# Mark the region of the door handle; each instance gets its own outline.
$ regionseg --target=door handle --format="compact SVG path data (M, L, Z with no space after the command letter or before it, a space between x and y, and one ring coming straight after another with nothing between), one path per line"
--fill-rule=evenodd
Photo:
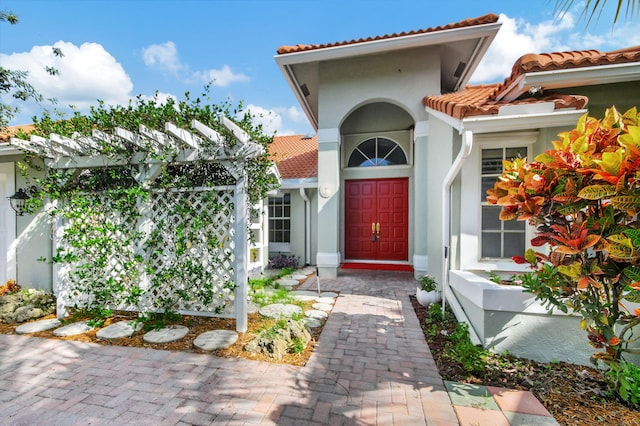
M380 232L380 223L378 223L380 222L376 223L376 233L379 234Z

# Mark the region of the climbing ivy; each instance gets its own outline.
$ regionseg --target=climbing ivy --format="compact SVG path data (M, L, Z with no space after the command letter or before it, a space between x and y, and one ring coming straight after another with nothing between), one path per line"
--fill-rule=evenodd
M34 211L49 202L51 215L62 227L61 243L50 261L59 265L70 284L68 298L76 307L101 314L110 309L129 309L141 312L172 311L181 306L206 305L220 314L230 302L235 284L231 277L233 248L229 241L233 203L224 201L217 189L236 182L221 164L204 162L200 157L190 164L170 165L176 150L147 146L150 158L165 160L167 165L153 181L135 179L142 171L139 161L133 159L141 154L127 144L100 143L105 159L117 159L119 165L80 169L59 170L42 168L40 159L28 154L18 168L38 192L30 201L29 208ZM264 154L240 163L247 175L247 195L249 206L263 199L278 182L268 171L272 164L267 157L267 147L272 140L243 108L241 103L234 107L229 100L217 105L210 102L207 86L202 96L192 99L188 91L180 101L170 98L161 103L158 97L147 99L140 96L123 106L109 106L101 102L86 115L76 112L70 117L53 116L47 112L40 118L34 118L35 129L32 134L47 137L52 133L75 138L91 135L94 129L112 134L116 126L138 134L141 124L149 129L163 131L165 123L170 122L181 128L189 129L194 118L223 136L226 147L232 147L238 142L230 131L219 122L220 116L235 117L235 122L248 133L252 141L265 147ZM33 170L44 170L44 178L33 178ZM208 153L214 146L203 145L203 152ZM215 233L215 225L224 228ZM144 279L150 284L143 288Z

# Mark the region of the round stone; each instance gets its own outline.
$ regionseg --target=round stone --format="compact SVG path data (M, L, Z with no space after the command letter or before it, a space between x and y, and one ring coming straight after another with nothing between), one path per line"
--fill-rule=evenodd
M326 319L328 316L327 312L320 310L307 310L309 311L305 311L305 315L310 318L321 320L322 319Z
M258 305L253 301L248 301L247 304L247 309L248 313L255 313L259 311L259 305Z
M303 321L306 327L309 328L316 328L321 327L322 323L320 320L313 318L305 318Z
M100 339L104 339L108 340L113 339L117 339L126 337L130 337L138 330L144 325L142 323L129 320L125 320L110 325L100 330L96 333L96 337Z
M54 318L55 319L47 319L23 324L15 328L16 334L25 334L39 332L49 330L58 327L61 323L59 320Z
M293 274L283 277L287 279L297 280L297 281L301 280L305 280L307 277L306 275L300 274Z
M322 292L320 295L320 297L330 297L334 298L338 297L338 294L334 292Z
M53 335L59 337L65 337L77 335L85 333L93 329L93 327L89 326L87 321L80 322L72 323L71 324L64 326L53 331Z
M238 334L236 332L229 330L213 330L201 334L195 339L193 343L195 347L203 350L210 351L227 348L236 342L238 338Z
M334 304L335 302L335 298L331 297L319 297L315 300L319 303L330 304Z
M300 274L309 275L313 274L317 271L313 268L305 268L303 269L295 272Z
M183 326L179 325L172 325L167 327L157 330L150 331L143 336L143 340L148 343L167 343L176 341L186 336L189 330L188 327Z
M288 294L296 300L303 301L315 301L318 297L318 293L316 292L308 291L304 291L300 290L302 291L292 291Z
M295 314L302 313L302 310L298 305L277 303L264 306L259 311L260 314L266 317L271 318L280 318L285 317L290 318Z
M280 285L281 287L290 288L294 286L299 284L299 282L297 280L285 278L281 278L281 279L276 280L276 283Z
M331 310L333 306L332 304L322 303L315 303L311 306L314 310L325 311L331 311Z

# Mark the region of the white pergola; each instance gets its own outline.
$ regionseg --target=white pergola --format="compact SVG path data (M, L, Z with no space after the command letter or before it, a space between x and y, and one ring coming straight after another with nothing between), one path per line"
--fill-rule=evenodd
M233 198L235 218L233 225L233 279L237 285L234 296L234 310L237 331L244 332L247 328L248 244L248 217L245 187L247 178L242 164L247 160L264 154L264 147L252 141L247 133L225 116L220 116L220 122L237 140L232 147L225 143L224 137L213 129L196 120L191 121L191 130L180 128L172 123L166 123L163 132L151 129L141 125L137 133L119 127L110 133L94 130L90 137L75 134L70 138L53 133L47 138L31 135L29 141L12 137L10 143L15 147L43 158L47 168L73 170L75 175L87 169L133 165L139 167L135 179L140 184L151 184L168 165L183 165L197 162L222 164L236 181ZM58 316L65 312L64 301L58 293ZM54 288L60 279L61 269L54 276Z

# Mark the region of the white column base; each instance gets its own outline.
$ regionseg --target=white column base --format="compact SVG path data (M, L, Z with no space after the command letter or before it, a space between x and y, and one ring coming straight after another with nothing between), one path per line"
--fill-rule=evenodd
M320 277L324 277L333 278L337 277L337 272L339 267L341 263L341 256L340 252L334 253L318 252L316 258L317 265L319 274Z
M414 254L413 259L414 276L417 279L427 274L428 270L428 256L424 255L420 255Z

